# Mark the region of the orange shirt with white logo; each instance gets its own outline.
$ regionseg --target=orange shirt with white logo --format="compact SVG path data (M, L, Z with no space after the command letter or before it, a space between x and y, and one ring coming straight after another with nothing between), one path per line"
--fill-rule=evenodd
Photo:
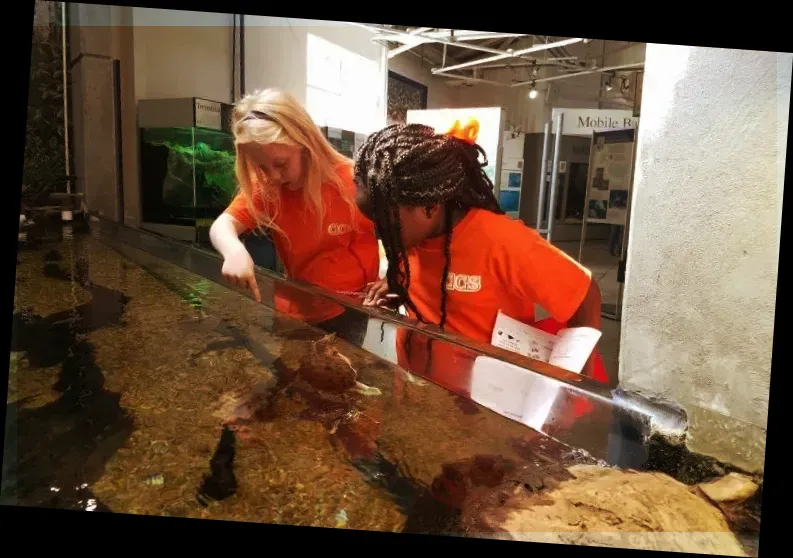
M575 314L586 296L591 280L589 271L541 237L535 230L516 220L481 209L473 209L454 227L450 247L451 261L448 275L445 331L489 344L498 311L524 323L532 324L536 321L535 304L539 304L558 322L565 323ZM445 236L440 236L426 241L408 251L410 274L409 295L424 319L438 325L441 315L441 280L445 263L444 250ZM469 368L458 361L462 356L454 354L453 345L433 343L431 369L427 371L439 383L452 387L467 383L466 377L454 377ZM399 363L406 368L421 373L427 364L427 345L422 336L414 336L408 355L404 344L406 333L400 330L397 346Z
M379 256L373 223L363 216L354 203L348 204L332 184L322 184L323 217L321 227L317 226L317 212L307 204L302 190L282 190L279 211L274 221L282 232L273 232L273 242L289 278L307 282L334 291L361 292L369 282L378 280ZM300 320L315 323L336 317L343 312L343 307L333 303L321 303L316 299L302 295L293 289L279 288L275 295L276 309ZM256 228L256 222L242 194L238 194L226 210L249 230ZM344 187L353 200L356 188L351 168L344 171ZM262 199L260 190L255 189L253 199L255 209L263 214L268 212L268 204Z

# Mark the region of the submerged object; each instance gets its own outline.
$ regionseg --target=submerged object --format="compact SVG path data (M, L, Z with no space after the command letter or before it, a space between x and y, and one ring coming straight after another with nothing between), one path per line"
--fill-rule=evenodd
M236 478L233 470L236 447L234 432L229 427L224 427L216 450L210 462L210 474L205 476L202 484L197 493L197 500L201 505L207 507L212 500L217 501L223 500L235 494L238 487Z
M150 486L160 486L164 484L164 478L162 474L154 474L146 478L146 484Z

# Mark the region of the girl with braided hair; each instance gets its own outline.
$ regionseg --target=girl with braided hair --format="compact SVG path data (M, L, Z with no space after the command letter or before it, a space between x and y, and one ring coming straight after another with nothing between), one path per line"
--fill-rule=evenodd
M439 135L433 128L419 124L391 125L370 136L358 153L354 172L358 186L356 201L363 214L373 220L389 261L386 279L368 288L365 305L383 304L387 296L396 296L406 306L409 316L479 342L489 343L498 311L525 323L535 324L535 303L543 307L553 318L543 329L584 326L600 329L600 292L589 271L539 236L536 231L505 215L498 205L492 183L482 168L488 164L486 154L476 142L478 123L473 120L463 127L457 121L449 132ZM402 339L397 347L403 361L407 360L413 370L422 370L422 359L434 380L460 387L466 378L439 378L437 374L465 373L426 347L406 347ZM592 377L596 353L582 371Z
M250 290L257 301L261 301L252 259L239 238L241 234L257 229L272 234L275 247L289 277L335 291L360 292L379 277L379 252L372 222L362 216L355 203L355 186L352 161L337 152L322 134L305 109L290 95L273 88L244 97L234 108L232 122L236 153L236 173L240 191L225 211L212 225L210 235L213 245L224 259L222 273L230 283ZM342 306L333 303L321 304L314 300L302 300L296 290L278 286L275 296L275 309L290 316L340 334L355 342L361 341L367 324L365 316L354 324L346 323ZM343 334L347 329L354 340Z

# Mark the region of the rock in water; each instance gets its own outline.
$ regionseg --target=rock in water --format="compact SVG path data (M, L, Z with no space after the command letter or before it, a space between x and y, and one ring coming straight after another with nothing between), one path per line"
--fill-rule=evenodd
M720 510L695 493L687 486L664 474L624 471L589 465L576 465L569 468L572 478L536 491L517 490L499 506L474 509L466 520L469 535L526 541L636 549L738 556L747 556Z
M755 499L760 487L750 477L733 472L712 482L699 484L697 488L714 504L720 508L731 522L738 528L750 531L759 531L759 500Z

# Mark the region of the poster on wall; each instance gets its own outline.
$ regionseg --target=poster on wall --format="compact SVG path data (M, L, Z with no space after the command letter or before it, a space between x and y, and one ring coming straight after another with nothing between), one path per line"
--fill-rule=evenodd
M591 223L599 223L617 225L626 225L627 219L629 198L633 168L632 162L635 138L635 128L593 133L590 172L587 190L587 221Z
M428 87L422 84L409 79L392 71L388 71L388 76L387 99L387 125L406 123L408 110L423 110L427 108L428 96Z
M477 142L482 148L487 156L488 164L484 169L485 173L498 190L501 179L499 171L501 163L500 157L503 123L503 110L499 107L490 107L486 108L416 110L408 110L406 123L416 123L434 127L437 133L445 133L458 119L463 126L471 118L478 120L480 127Z

